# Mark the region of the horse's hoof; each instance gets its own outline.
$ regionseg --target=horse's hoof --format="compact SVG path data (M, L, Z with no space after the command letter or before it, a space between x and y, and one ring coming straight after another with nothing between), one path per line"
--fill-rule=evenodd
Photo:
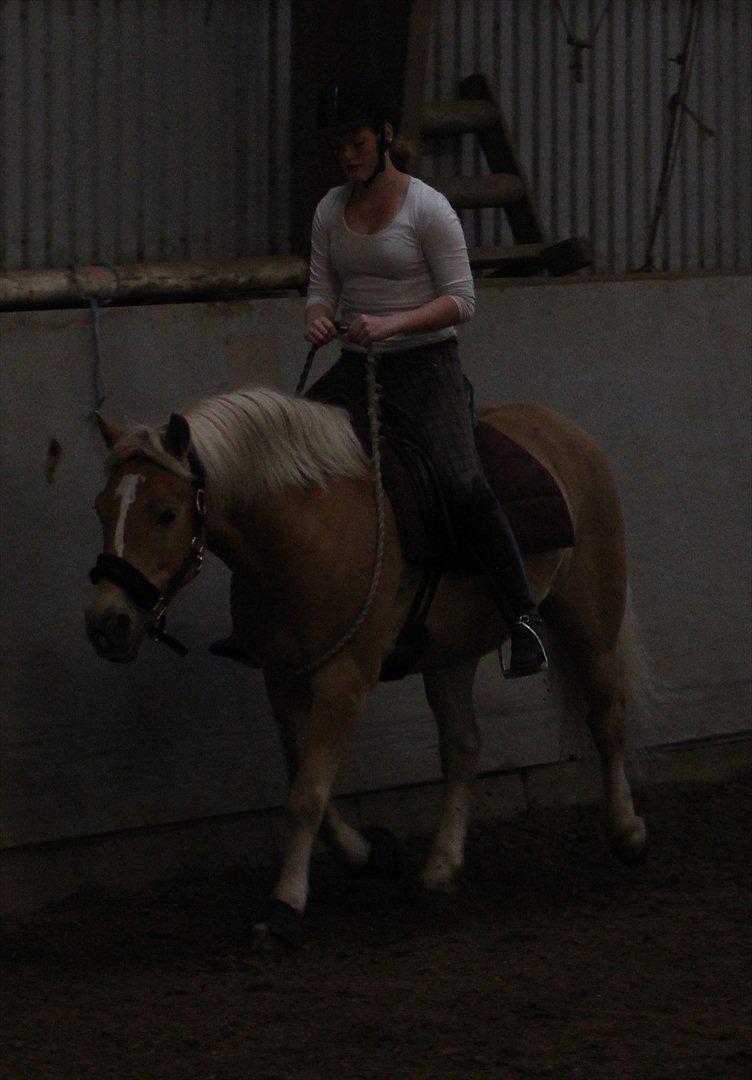
M280 900L272 897L253 926L248 947L249 951L254 954L294 950L299 946L302 935L302 916L296 909Z
M627 835L612 839L610 845L612 853L624 866L636 866L641 864L646 860L649 848L646 831L642 819L638 818L634 826Z
M423 911L427 916L440 918L457 910L457 891L449 884L439 887L427 886L419 878L412 892L413 904L417 910Z
M272 934L267 925L263 923L258 923L253 926L246 950L250 955L257 955L286 952L291 951L289 946L279 938Z
M422 871L419 880L422 887L428 893L447 896L453 894L456 888L456 878L462 867L451 864L448 860L439 858L435 860L431 858Z
M389 830L381 827L371 826L362 830L362 835L370 843L369 857L367 867L368 871L374 876L395 880L401 878L404 874L404 860L401 848L393 833Z
M265 922L256 922L251 932L251 936L245 948L246 953L252 956L268 956L274 953L292 953L294 946L272 933Z
M614 854L623 865L632 867L640 865L646 861L649 851L649 845L646 840L638 849L621 848L614 846L612 850Z
M365 865L358 867L349 866L350 873L356 877L375 877L393 880L401 878L404 874L404 862L401 848L392 832L384 827L370 826L361 830L361 835L369 844L369 853L368 860Z

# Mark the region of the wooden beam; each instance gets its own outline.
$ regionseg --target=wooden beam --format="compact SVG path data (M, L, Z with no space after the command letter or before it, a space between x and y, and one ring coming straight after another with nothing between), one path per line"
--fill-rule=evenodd
M11 271L0 273L0 310L17 310L40 307L59 307L85 305L90 297L102 302L124 302L195 299L305 288L308 275L308 260L296 256L282 255L257 257L228 261L134 264L113 267L95 266L38 270Z
M492 271L491 276L513 275L522 272L533 274L546 272L552 276L567 275L592 264L593 255L592 246L587 237L575 237L551 244L534 243L509 246L477 248L469 251L470 264L473 271Z
M533 268L537 271L539 257L545 246L541 244L525 244L527 245L498 246L470 249L468 253L472 270L491 270L506 269L515 271L524 268Z
M423 109L420 128L422 136L441 136L465 133L476 133L492 127L498 122L498 111L490 101L469 101L459 100L445 103L436 103L426 104Z
M433 178L430 185L445 195L455 209L472 209L502 206L506 207L516 203L525 198L526 191L523 181L517 176L504 173L495 173L470 176L446 176Z

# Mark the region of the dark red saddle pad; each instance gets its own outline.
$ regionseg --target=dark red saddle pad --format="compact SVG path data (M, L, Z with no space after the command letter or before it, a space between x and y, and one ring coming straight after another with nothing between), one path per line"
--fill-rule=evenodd
M481 419L475 430L476 445L485 474L505 512L523 553L539 553L574 546L574 531L569 509L558 485L546 468L522 446Z

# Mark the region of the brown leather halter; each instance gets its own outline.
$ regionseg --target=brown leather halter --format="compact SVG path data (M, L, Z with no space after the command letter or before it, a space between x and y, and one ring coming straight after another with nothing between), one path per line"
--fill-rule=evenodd
M90 581L95 585L102 579L109 580L121 588L135 605L149 614L148 635L154 640L164 643L179 655L185 656L188 650L172 636L166 633L166 612L168 604L180 589L200 572L205 557L206 509L205 477L201 463L192 447L187 457L191 467L194 492L194 506L195 530L188 552L180 566L161 591L127 560L113 554L101 553L89 574Z

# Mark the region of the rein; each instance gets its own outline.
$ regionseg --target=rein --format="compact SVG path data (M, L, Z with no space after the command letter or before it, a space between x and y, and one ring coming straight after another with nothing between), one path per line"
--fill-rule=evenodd
M195 531L188 551L181 565L161 591L132 564L119 556L103 553L99 555L95 566L89 573L90 581L95 585L102 579L108 580L120 587L137 607L149 613L151 619L146 632L152 640L164 643L180 656L187 655L188 650L165 630L167 606L180 588L200 572L205 557L206 509L205 479L203 469L195 451L191 447L188 457L193 476Z
M314 661L292 669L292 674L297 675L309 674L318 669L335 656L348 643L361 627L371 608L378 588L382 569L385 538L384 496L381 469L379 434L378 388L376 382L376 355L373 350L369 348L366 359L367 403L377 521L377 541L371 582L368 594L354 622L338 641ZM309 351L303 371L296 389L296 397L301 395L318 346L314 345Z

